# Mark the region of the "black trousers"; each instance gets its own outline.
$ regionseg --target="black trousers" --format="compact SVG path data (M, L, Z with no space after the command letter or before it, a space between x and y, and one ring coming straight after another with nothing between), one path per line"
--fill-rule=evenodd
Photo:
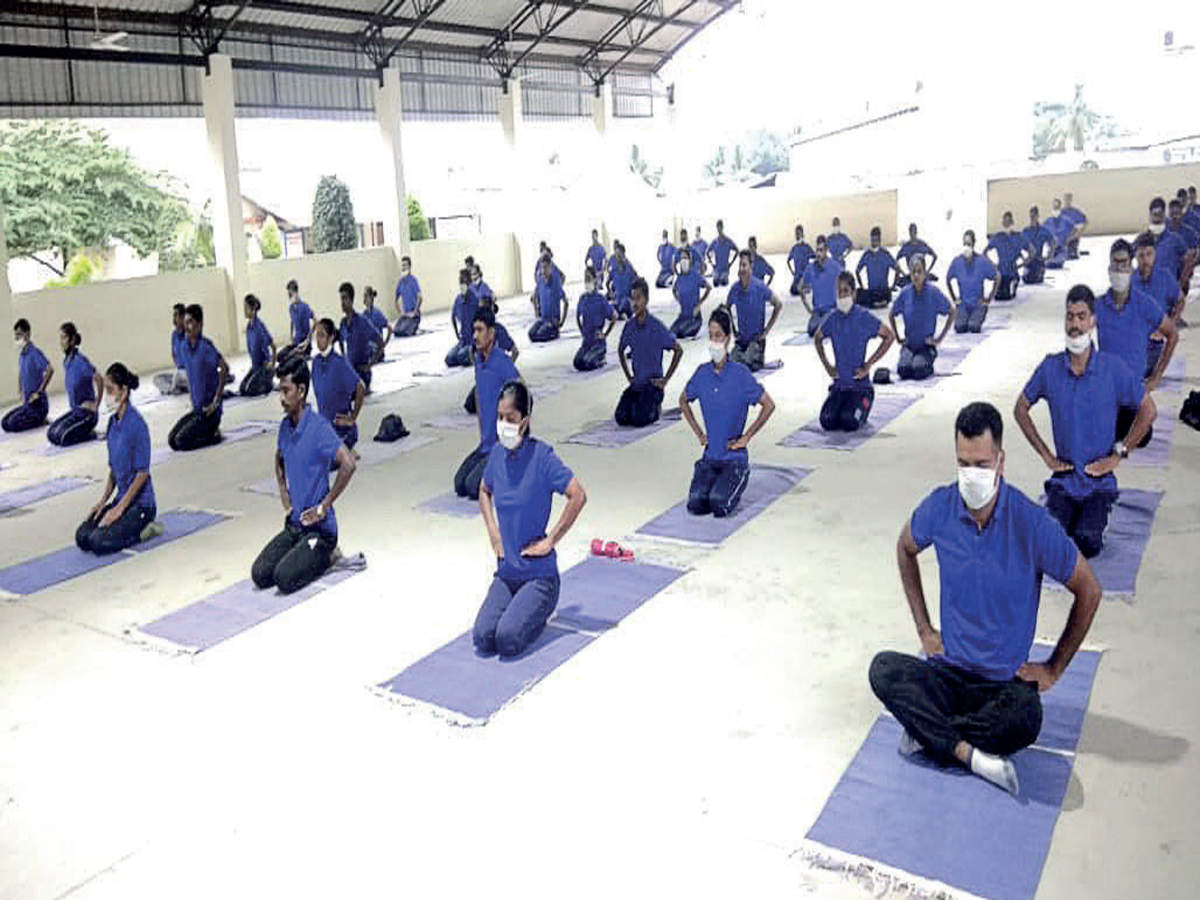
M670 287L674 281L674 273L669 270L661 270L656 279L656 287L661 288Z
M622 393L614 414L615 421L618 425L632 427L644 427L658 420L661 414L661 407L664 395L662 390L648 384L644 386L629 385Z
M47 433L48 440L53 444L64 447L72 446L93 439L98 421L98 413L79 407L69 411L54 421L50 426Z
M1117 418L1115 432L1115 441L1123 441L1128 435L1138 411L1132 407L1118 407ZM1138 448L1144 448L1151 440L1153 436L1153 427L1151 426L1138 444Z
M289 344L279 350L276 357L276 362L278 366L283 366L287 361L293 357L298 357L306 360L311 357L311 343L307 351L301 353L297 348L295 344Z
M695 463L686 506L689 512L695 515L711 514L718 518L727 516L736 508L748 483L749 465L741 460L712 461L702 458Z
M831 385L826 399L821 407L819 419L823 429L827 431L856 431L866 423L874 401L874 389L870 382L849 386Z
M147 525L154 521L156 510L154 506L144 506L132 505L113 525L103 528L99 527L99 522L117 503L113 502L104 507L97 517L90 517L78 526L75 536L76 545L81 550L99 555L106 555L119 552L139 542L143 531Z
M858 288L856 295L856 303L869 308L880 308L885 307L891 302L891 293L889 289L885 288Z
M168 444L173 451L189 451L217 444L221 441L220 427L222 410L219 406L216 412L208 416L194 410L189 412L180 419L171 430L168 437Z
M303 588L328 570L336 542L315 529L307 529L285 520L284 529L269 541L252 564L251 578L260 590L276 586L281 593L287 594Z
M669 330L677 338L682 340L692 338L699 334L703 325L703 319L694 313L689 314L680 314L671 325Z
M1041 730L1042 707L1036 684L1015 678L1007 681L993 681L942 662L922 660L905 654L885 651L876 655L870 666L869 679L872 691L889 711L932 757L946 763L954 761L954 749L960 740L987 753L1008 756L1032 744Z
M765 360L765 339L756 338L744 341L740 339L736 341L729 358L733 361L743 364L753 372L759 371L763 367Z
M34 403L24 403L8 411L0 422L0 427L6 432L21 432L30 430L43 426L47 421L49 405L47 396L43 395Z
M1025 272L1022 280L1027 284L1038 284L1043 283L1045 272L1045 263L1043 259L1037 258L1030 260L1025 267Z
M606 359L606 343L600 339L590 344L582 344L576 354L573 361L574 368L579 371L593 371L604 366Z
M450 368L470 366L472 364L471 353L472 344L462 344L460 343L451 348L448 352L445 358L445 365Z
M999 300L1010 300L1015 298L1019 280L1018 275L1000 275L998 288L994 299Z
M1103 546L1103 536L1106 529L1111 508L1116 499L1116 493L1104 491L1096 491L1081 499L1069 496L1062 484L1062 476L1056 475L1047 480L1044 486L1047 510L1062 526L1084 557L1090 559L1098 555Z
M540 343L552 341L559 337L559 328L558 323L552 320L544 319L537 319L530 327L528 331L529 340L534 343Z
M370 363L366 363L362 365L353 367L356 373L362 381L368 392L370 390L372 374L372 369Z
M412 317L400 317L396 322L393 329L393 334L397 337L410 337L416 335L420 328L420 314Z
M239 395L246 397L264 396L272 391L274 384L274 372L263 366L258 366L251 369L244 377L239 387Z
M479 488L489 451L481 448L475 448L461 463L454 477L454 489L457 496L477 500L479 496Z

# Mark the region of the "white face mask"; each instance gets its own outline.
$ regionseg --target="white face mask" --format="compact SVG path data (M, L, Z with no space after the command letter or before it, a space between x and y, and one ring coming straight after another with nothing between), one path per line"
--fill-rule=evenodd
M831 232L836 235L841 233L841 229L839 225L835 225L831 227Z
M710 341L709 347L710 356L714 364L719 364L725 359L727 352L726 344L723 342Z
M1110 271L1109 274L1110 285L1115 292L1122 293L1128 291L1130 286L1131 276L1131 272L1124 272Z
M1004 226L1005 233L1012 234L1015 232L1015 227L1011 224Z
M333 347L332 341L323 349L322 350L318 344L317 349L317 353L322 357L328 357L332 351Z
M1165 222L1161 223L1151 223L1147 226L1149 231L1156 236L1161 235L1165 229Z
M519 423L512 423L501 419L497 424L497 431L498 439L502 446L511 451L516 449L520 446L523 437Z
M17 351L19 352L23 351L25 347L27 342L26 338L22 337L15 337L14 340Z
M974 252L974 244L964 243L964 256L970 257Z
M680 269L682 274L687 274L690 269L690 262L689 258L685 256L681 258L680 265Z
M838 296L836 299L836 304L837 308L841 313L845 314L850 312L854 304L854 298L851 296Z
M1091 345L1091 331L1075 336L1067 335L1065 339L1066 349L1072 354L1079 355L1085 352Z
M973 467L975 466L964 467L960 466L957 470L959 492L966 506L972 510L978 510L986 506L998 489L998 474L996 469Z

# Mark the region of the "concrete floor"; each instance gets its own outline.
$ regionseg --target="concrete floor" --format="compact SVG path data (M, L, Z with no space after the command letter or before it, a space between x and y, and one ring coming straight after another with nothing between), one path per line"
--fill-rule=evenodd
M787 365L765 381L780 409L750 450L758 461L815 467L813 475L714 552L699 552L630 541L643 557L685 561L693 570L481 728L467 729L387 703L367 690L470 626L493 564L482 525L416 511L414 505L448 489L454 467L476 441L474 429L436 431L440 441L359 473L339 506L343 549L367 554L368 571L195 658L165 656L126 642L121 632L248 576L250 561L279 523L278 501L238 489L270 474L273 434L166 462L153 471L160 510L189 505L233 511L237 518L171 545L0 607L0 898L522 896L863 897L863 890L792 856L880 709L866 684L866 666L876 649L917 647L894 563L895 536L913 507L933 486L953 480L952 416L969 399L990 398L1006 415L1009 481L1035 496L1046 473L1010 419L1013 401L1038 359L1062 347L1062 296L1072 282L1103 284L1107 240L1093 239L1087 256L1012 311L1012 327L998 331L880 435L854 453L784 449L775 442L816 415L827 383L811 347L779 347L807 318L791 297L768 350ZM1106 600L1088 640L1105 647L1067 799L1041 880L1040 898L1195 897L1199 876L1199 710L1191 688L1200 620L1192 584L1200 508L1197 433L1178 425L1169 471L1123 467L1122 485L1166 488L1132 605ZM611 414L621 377L613 372L538 401L533 427L556 447L589 491L590 504L560 550L562 569L581 559L592 536L620 539L683 496L698 448L683 424L616 452L563 443L585 422ZM0 517L0 567L64 545L98 492L91 486ZM48 459L22 452L45 441L40 433L0 443L0 491L66 474L104 475L102 444ZM469 385L464 372L372 401L361 427L369 437L385 411L400 411L409 427L458 407ZM524 352L518 366L532 383L569 364L576 338ZM404 383L413 367L440 366L447 333L416 338L435 355L378 369L380 382ZM280 415L274 396L228 410L225 424ZM174 399L145 409L158 445L184 403ZM1058 636L1068 601L1047 594L1038 634ZM667 393L672 400L707 350L696 340ZM1180 351L1200 373L1200 354L1186 331ZM935 611L936 566L931 552L922 559ZM1165 415L1177 415L1182 396L1158 395ZM502 304L502 321L529 307L518 299Z

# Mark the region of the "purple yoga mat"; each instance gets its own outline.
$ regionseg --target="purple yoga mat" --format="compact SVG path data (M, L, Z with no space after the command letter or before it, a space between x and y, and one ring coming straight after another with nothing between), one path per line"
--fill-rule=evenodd
M29 595L95 570L100 569L226 520L228 516L202 511L174 511L161 515L158 520L164 527L163 534L122 553L100 556L84 552L72 545L0 570L0 590L19 595Z
M279 423L263 420L251 420L251 421L227 428L221 428L222 441L212 447L219 447L251 438L257 437L270 431L277 427ZM151 466L159 465L177 453L168 446L161 446L153 449L151 455ZM195 452L211 449L211 447L205 447Z
M655 537L708 546L717 546L775 501L790 491L810 473L811 469L772 466L757 464L751 466L749 480L739 504L729 516L718 518L711 515L693 515L686 509L686 501L677 504L640 527L637 532L638 536Z
M69 446L61 446L49 443L24 451L35 455L48 458L53 457L76 450L96 445L103 442L104 432L98 429L92 438Z
M1169 462L1171 448L1175 431L1177 411L1163 404L1159 409L1158 415L1153 424L1153 432L1151 440L1145 447L1136 450L1130 454L1126 464L1137 467L1165 467Z
M198 653L233 637L343 581L357 573L352 569L334 569L300 590L286 596L275 589L258 590L249 578L138 628L143 633L169 642L185 652Z
M478 427L478 417L467 413L460 407L457 411L427 419L422 423L425 427L455 430L460 430L474 427Z
M1170 361L1163 375L1161 387L1165 391L1176 391L1181 389L1186 376L1186 359L1179 353L1177 348Z
M393 442L383 442L367 441L359 443L356 448L359 453L358 468L370 467L395 458L403 454L437 442L441 439L432 435L411 435ZM275 497L279 494L277 481L273 476L242 486L243 491Z
M83 477L59 477L48 481L20 488L0 494L0 513L8 512L93 483L91 479Z
M1132 600L1141 563L1151 532L1157 508L1163 496L1162 492L1131 489L1122 489L1111 511L1101 552L1089 562L1107 598ZM1048 578L1043 585L1051 590L1066 590L1054 580Z
M553 619L554 624L582 631L599 632L613 628L631 613L685 574L685 570L665 566L631 561L625 562L592 556L563 573L560 590L560 601Z
M1018 800L960 767L942 767L921 753L905 758L896 751L903 728L891 717L880 716L835 788L807 837L812 843L844 853L994 900L1033 900L1073 767L1073 755L1030 748L1011 757L1020 781L1021 796ZM824 856L813 847L805 855ZM847 865L858 863L856 859L845 859Z
M819 418L812 421L782 439L777 445L792 448L814 448L853 451L877 434L920 398L914 393L898 394L877 393L871 412L865 425L855 432L825 431L821 426Z
M794 334L783 342L783 346L808 346L813 344L813 339L808 335L806 331L802 331Z
M462 518L474 518L479 515L478 501L460 497L453 492L449 492L435 497L418 504L416 508L423 511L437 513Z
M682 416L679 407L663 411L659 420L645 427L636 428L617 425L612 419L601 420L591 423L582 431L567 438L567 443L571 443L602 448L616 448L623 447L670 427L681 420Z

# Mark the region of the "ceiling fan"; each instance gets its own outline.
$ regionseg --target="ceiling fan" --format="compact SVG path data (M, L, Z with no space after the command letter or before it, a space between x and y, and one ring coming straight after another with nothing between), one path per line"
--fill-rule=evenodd
M124 31L115 32L110 34L104 34L100 30L98 11L98 0L94 0L93 7L94 32L93 39L89 45L89 49L111 51L128 51L130 48L121 43L124 39L128 37L128 33Z

